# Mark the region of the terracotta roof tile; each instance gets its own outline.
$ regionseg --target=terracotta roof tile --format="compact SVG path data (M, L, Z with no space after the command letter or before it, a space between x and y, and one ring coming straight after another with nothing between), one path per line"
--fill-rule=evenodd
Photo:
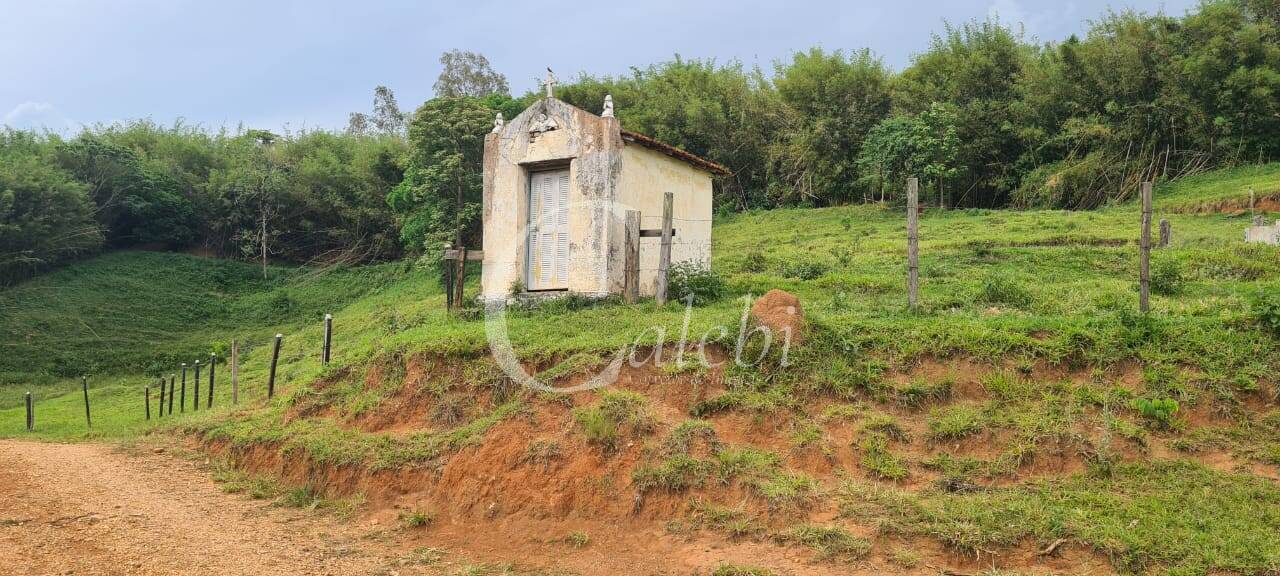
M641 134L621 129L621 135L624 141L638 144L683 161L689 164L718 176L725 176L731 173L726 167L683 150Z

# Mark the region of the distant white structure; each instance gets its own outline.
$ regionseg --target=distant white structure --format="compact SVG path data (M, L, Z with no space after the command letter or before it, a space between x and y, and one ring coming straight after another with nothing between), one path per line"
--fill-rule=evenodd
M1253 225L1246 229L1245 234L1245 239L1246 243L1259 243L1273 245L1280 245L1280 220L1277 220L1273 226L1267 226L1261 217L1256 217Z

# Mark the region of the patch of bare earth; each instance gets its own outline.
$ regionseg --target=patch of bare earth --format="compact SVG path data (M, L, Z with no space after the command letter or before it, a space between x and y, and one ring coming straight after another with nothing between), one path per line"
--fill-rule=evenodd
M308 513L224 493L197 464L165 454L126 455L101 444L53 444L0 441L0 572L13 575L230 575L377 574L396 551L363 543L357 531Z

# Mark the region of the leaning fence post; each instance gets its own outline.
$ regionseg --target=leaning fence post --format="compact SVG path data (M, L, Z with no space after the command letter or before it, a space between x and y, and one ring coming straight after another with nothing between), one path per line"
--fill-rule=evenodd
M181 396L179 400L179 409L180 413L185 413L185 397L187 378L187 364L182 362L181 379L181 386L180 390Z
M918 307L919 277L918 221L918 178L909 178L907 189L907 216L908 238L908 299L909 307L914 310Z
M1166 219L1162 219L1159 226L1160 236L1158 247L1163 248L1168 247L1171 241L1171 223Z
M659 306L665 305L668 298L668 277L670 265L673 229L673 192L664 192L661 230L661 240L658 265L658 275L656 289L656 301Z
M172 373L169 380L169 389L168 408L167 412L171 417L173 407L175 387L176 375Z
M283 334L275 334L271 363L270 364L268 384L268 398L272 398L274 394L274 389L276 372Z
M232 395L232 401L233 405L238 403L238 341L233 339L231 343L231 351L230 360Z
M324 330L322 356L322 363L327 366L330 363L332 339L332 324L333 318L332 314L325 314L324 319Z
M635 210L627 210L625 216L624 291L624 301L628 304L633 304L638 300L639 290L639 257L640 235L640 212Z
M87 428L92 429L90 404L87 380L87 376L82 376L82 382L85 410L86 422Z
M207 408L212 408L214 400L215 369L216 361L216 353L211 353L208 366L209 370L208 393Z
M32 394L29 390L25 395L26 417L26 430L30 432L34 431L34 406Z
M149 384L145 388L145 410L146 420L149 421L151 420L151 388Z
M1142 182L1141 187L1142 217L1142 227L1140 245L1140 312L1145 313L1149 312L1150 272L1151 229L1152 217L1152 182Z
M201 364L200 360L194 360L194 370L195 368L193 383L193 411L198 411L200 402L200 391L201 369Z

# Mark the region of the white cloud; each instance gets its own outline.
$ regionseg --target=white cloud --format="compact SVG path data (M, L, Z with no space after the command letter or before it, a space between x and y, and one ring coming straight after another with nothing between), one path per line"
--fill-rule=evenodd
M45 129L56 132L65 133L73 131L77 128L77 124L63 114L52 103L27 101L19 104L4 115L3 120L4 125L20 129Z

